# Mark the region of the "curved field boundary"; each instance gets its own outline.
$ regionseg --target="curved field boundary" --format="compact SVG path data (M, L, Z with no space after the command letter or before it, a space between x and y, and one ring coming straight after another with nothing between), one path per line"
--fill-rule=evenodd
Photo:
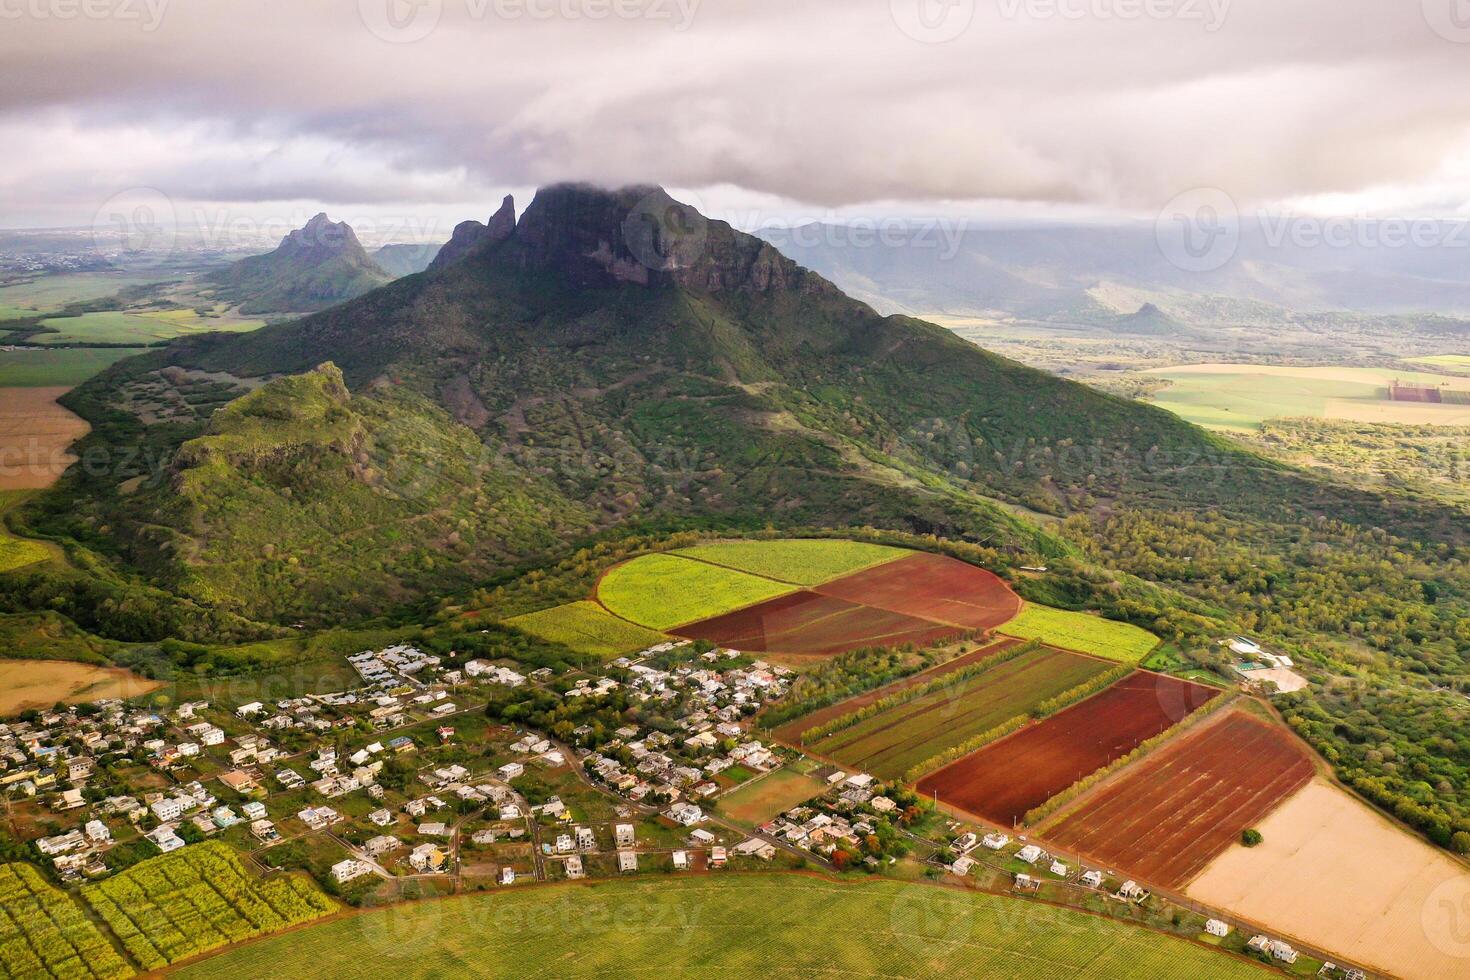
M832 654L868 647L893 646L905 643L926 646L963 632L955 627L868 606L861 605L803 590L677 629L677 634L687 639L702 639L751 653Z
M834 580L814 588L820 594L968 629L993 629L1013 619L1021 610L1021 600L1002 579L990 572L954 558L927 553L915 554Z
M1184 939L1067 907L962 889L880 880L844 884L810 875L724 873L720 875L513 888L370 911L227 951L177 971L182 980L229 980L257 976L286 980L376 976L674 976L700 978L839 975L898 977L922 974L1028 980L1057 977L1096 978L1135 975L1253 980L1276 975L1260 964ZM842 936L842 942L813 941L822 936Z
M598 582L597 595L602 605L615 615L646 628L662 631L721 615L794 591L794 586L700 561L664 553L655 553L638 557L609 569Z
M814 586L854 572L913 554L910 550L889 546L842 539L813 538L809 539L744 539L712 542L674 550L674 554L802 586Z
M1140 670L1095 695L982 748L919 780L918 791L999 825L1015 826L1026 814L1091 773L1128 754L1140 744L1160 734L1221 693L1215 689Z
M1096 615L1027 603L1017 617L999 627L1004 634L1023 639L1041 639L1050 644L1127 664L1139 664L1161 643L1157 636L1136 626Z
M979 649L880 687L828 705L776 728L773 733L776 739L791 744L799 744L803 733L886 698L917 686L926 684L994 656L1022 643L1014 638L1002 638Z
M1313 778L1314 766L1308 750L1289 732L1237 710L1228 710L1124 771L1092 793L1040 834L1050 841L1174 890L1182 887L1235 842L1244 829L1251 827Z

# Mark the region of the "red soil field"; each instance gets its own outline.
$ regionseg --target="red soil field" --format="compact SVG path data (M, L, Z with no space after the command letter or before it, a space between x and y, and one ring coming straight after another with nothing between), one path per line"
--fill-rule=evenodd
M1124 771L1120 778L1108 782L1043 834L1052 843L1116 867L1156 885L1176 889L1185 885L1259 820L1312 779L1314 768L1308 752L1288 731L1232 709Z
M990 572L949 557L925 553L920 553L846 576L816 587L814 591L823 595L968 629L991 629L1013 619L1020 612L1020 600L999 577Z
M750 653L833 654L871 646L892 646L908 642L925 646L961 632L957 627L802 590L677 629L675 634L690 639L702 639Z
M1123 756L1143 742L1163 732L1221 692L1209 687L1139 670L1101 692L975 752L919 780L917 790L954 807L1001 825L1013 825L1032 809L1085 776Z
M780 740L794 744L799 741L802 732L862 708L879 700L915 686L927 683L971 665L1019 644L1023 641L1007 637L934 667L859 695L840 701L794 720L775 730L774 734Z

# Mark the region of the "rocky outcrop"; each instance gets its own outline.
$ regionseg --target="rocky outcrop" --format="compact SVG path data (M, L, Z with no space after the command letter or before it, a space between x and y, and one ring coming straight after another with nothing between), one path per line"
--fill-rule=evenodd
M514 202L512 195L506 195L498 209L485 224L472 219L459 223L453 231L450 239L441 249L429 266L429 271L438 270L463 260L484 248L508 239L515 230Z

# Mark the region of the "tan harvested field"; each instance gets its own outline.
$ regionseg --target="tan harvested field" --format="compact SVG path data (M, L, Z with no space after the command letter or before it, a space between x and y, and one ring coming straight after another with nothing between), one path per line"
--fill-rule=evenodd
M0 490L35 489L49 487L76 458L67 452L67 446L88 431L87 422L56 403L56 398L68 391L68 387L0 387Z
M1470 871L1445 854L1404 831L1343 790L1316 779L1257 824L1264 841L1253 849L1234 844L1187 888L1188 896L1361 963L1412 980L1446 980L1470 976L1470 935L1464 920L1470 906Z
M0 664L0 716L9 716L30 708L50 707L59 701L72 704L111 698L133 698L149 693L163 685L118 668L107 668L67 661L29 660L2 660Z

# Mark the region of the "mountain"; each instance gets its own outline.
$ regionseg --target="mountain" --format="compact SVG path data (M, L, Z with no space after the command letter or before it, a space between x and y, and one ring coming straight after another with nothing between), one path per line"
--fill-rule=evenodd
M1111 326L1116 332L1144 336L1175 336L1189 332L1189 327L1179 320L1163 311L1153 303L1143 303L1135 313L1119 316Z
M206 276L206 282L215 286L216 297L240 306L242 312L252 315L313 312L361 295L391 280L392 276L371 259L348 224L331 221L325 213L319 213L301 228L288 233L274 252L245 258Z
M1278 322L1293 314L1348 312L1382 315L1470 315L1470 265L1444 243L1462 240L1464 230L1451 223L1422 229L1423 243L1410 239L1392 223L1358 222L1348 229L1262 219L1241 221L1232 251L1221 255L1218 267L1199 272L1170 261L1170 255L1185 255L1184 243L1168 236L1185 233L1144 223L1109 226L1044 224L976 227L913 224L891 227L878 236L870 229L816 223L767 236L787 255L883 311L1010 317L1103 326L1143 302L1151 302L1176 319L1193 325ZM1331 231L1339 236L1328 245L1322 237Z
M1384 505L1267 462L1153 407L1113 397L991 354L929 322L879 314L762 241L676 202L658 188L560 185L540 190L517 222L508 201L490 222L465 229L428 270L304 319L241 334L200 335L116 365L66 396L94 428L81 446L137 447L136 459L172 459L165 467L73 468L48 502L47 530L85 539L128 570L203 605L268 622L336 620L488 580L518 562L561 553L577 540L614 529L702 526L883 526L968 540L996 549L1000 560L1034 561L1068 550L1043 527L1047 515L1096 514L1113 507L1235 514L1254 521L1304 521L1323 510L1365 521L1385 521ZM138 414L155 404L183 406L164 425Z
M394 279L424 271L432 261L442 246L434 243L396 243L384 245L372 252L371 259Z
M458 224L453 231L450 240L441 247L428 268L439 269L459 261L482 246L492 245L509 237L515 227L514 201L512 196L507 194L498 210L485 224L471 219Z

